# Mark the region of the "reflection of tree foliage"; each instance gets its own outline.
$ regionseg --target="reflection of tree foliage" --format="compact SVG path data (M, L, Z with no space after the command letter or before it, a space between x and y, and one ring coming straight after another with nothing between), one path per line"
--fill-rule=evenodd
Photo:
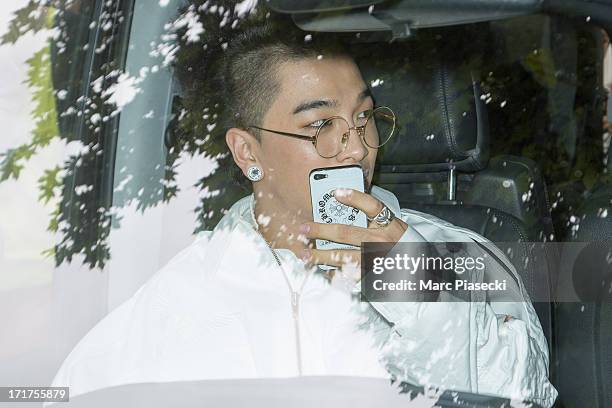
M52 214L48 228L62 238L52 251L58 264L81 253L89 266L103 266L110 255L107 242L112 216L111 202L115 148L113 144L119 110L109 102L109 89L121 79L124 50L120 43L130 22L122 8L111 2L77 2L69 0L51 0L44 3L32 0L16 12L0 44L15 44L23 34L51 28L56 31L51 40L28 60L28 86L32 92L34 129L28 142L0 154L0 181L18 178L27 161L56 138L78 147L65 163L46 170L39 179L40 199L43 203L60 202ZM527 46L530 52L511 50L519 44L525 46L533 35L521 27L512 31L521 37L502 45L486 45L488 25L481 24L457 28L419 31L408 41L388 42L388 38L350 34L333 36L345 43L358 62L365 62L381 81L380 92L399 85L403 75L417 67L426 70L430 61L450 60L467 81L475 70L481 72L494 136L493 153L510 153L535 159L552 188L551 195L558 204L557 211L561 226L582 199L582 192L594 185L601 170L601 144L595 127L589 125L594 114L587 100L580 100L594 83L594 74L590 71L579 72L577 78L578 93L574 114L585 130L574 156L559 141L562 135L549 133L550 117L564 111L549 94L564 81L557 73L561 69L549 49ZM201 155L216 160L217 169L197 182L197 187L205 194L196 210L198 217L197 230L210 229L237 199L250 192L248 185L234 182L236 168L226 146L224 135L232 115L225 108L221 79L217 74L226 46L233 36L250 26L272 21L281 28L292 24L290 19L271 15L263 5L250 12L238 11L234 0L194 0L169 25L165 41L176 50L174 67L183 91L173 105L173 119L167 135L168 153L163 181L150 179L146 185L126 184L141 211L177 195L176 170L181 155ZM398 112L400 124L420 123L407 131L417 132L438 121L438 114L433 107L395 92L396 99L387 101ZM594 59L593 43L581 43L579 65L590 65ZM194 22L200 22L205 31L198 36L189 35ZM510 61L504 59L504 53L520 56ZM469 96L466 92L458 102L468 104ZM406 89L404 95L412 95L411 89ZM395 70L386 70L391 63ZM589 36L581 32L582 40Z
M17 178L29 159L56 139L75 146L75 150L62 165L46 170L39 180L40 199L44 204L54 200L60 203L52 213L48 229L59 234L62 240L46 253L54 256L57 264L78 254L83 255L86 265L103 266L109 255L106 243L111 218L108 191L102 178L113 150L108 147L108 133L114 122L110 107L105 104L104 91L116 79L117 57L112 41L121 29L120 14L111 3L105 2L95 11L96 3L65 0L53 0L45 2L32 1L16 12L0 42L3 45L17 43L22 35L48 29L52 29L49 41L26 62L29 66L27 84L31 90L34 108L31 113L34 125L30 141L0 154L0 179ZM89 80L88 74L99 76L99 87L93 87ZM97 43L90 42L90 32L98 32ZM92 70L84 70L86 60ZM92 25L95 16L97 21Z
M23 34L28 32L35 33L41 30L49 27L49 18L52 14L49 13L50 9L42 6L40 1L30 0L27 5L16 11L13 19L9 22L9 26L7 31L0 40L2 44L16 43ZM65 1L60 3L55 1L54 5L64 6L66 2Z
M27 60L28 70L26 83L32 92L32 98L35 106L32 112L34 120L34 129L32 133L32 140L28 143L9 150L1 155L2 159L0 166L0 180L5 180L9 178L18 178L21 171L26 161L32 157L38 150L48 145L59 133L56 120L55 101L51 76L50 55L50 47L46 45ZM42 13L34 19L26 19L25 27L30 27L34 30L38 31L44 28L50 28L50 21L48 17L53 14L49 11ZM8 32L1 38L1 44L13 43L17 41L21 27L13 21ZM23 19L32 13L33 2L25 8L19 11L16 17Z
M19 177L20 171L34 155L54 138L61 139L76 151L61 165L46 170L39 181L41 203L59 200L59 207L52 213L48 229L59 234L61 241L48 253L54 256L58 264L80 253L91 267L104 265L110 256L107 240L113 213L111 206L113 169L115 153L114 138L119 110L109 103L109 89L121 80L124 51L120 44L130 21L123 13L126 9L113 2L80 2L68 0L52 0L44 3L32 1L16 12L8 31L2 38L2 44L16 43L23 34L50 28L56 31L47 44L29 60L29 87L33 90L35 128L30 142L1 153L0 180ZM175 119L169 133L170 146L166 161L164 180L149 180L146 186L127 185L126 189L132 189L138 208L142 210L173 198L178 191L175 181L177 163L181 154L203 155L217 160L218 170L200 180L197 187L215 200L204 198L197 210L201 229L212 227L227 208L248 191L231 180L233 164L224 142L223 99L213 74L228 42L233 35L249 25L258 24L267 19L266 11L244 12L237 10L233 1L195 1L183 11L169 27L167 39L178 44L176 71L185 86L182 99L174 106ZM183 23L193 16L205 26L206 33L197 39L185 36L191 27Z
M56 107L51 72L51 45L47 44L26 61L28 68L26 84L31 91L34 108L31 113L34 120L34 127L30 142L8 150L0 154L0 182L10 178L17 179L29 159L46 146L55 138L59 136ZM54 10L50 8L41 8L37 2L31 1L28 5L16 12L15 17L10 23L9 30L1 37L0 44L15 44L21 35L29 30L35 32L52 27ZM54 198L63 180L59 176L62 167L57 166L52 169L45 170L44 174L39 180L40 193L39 200L46 204ZM58 231L58 212L56 211L52 216L48 229L52 231ZM51 249L47 254L54 254Z

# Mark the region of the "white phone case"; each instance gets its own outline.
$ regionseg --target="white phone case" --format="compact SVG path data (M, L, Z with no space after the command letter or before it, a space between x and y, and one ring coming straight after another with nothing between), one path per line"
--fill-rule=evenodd
M356 165L339 167L316 169L310 173L310 187L314 222L325 223L335 223L351 225L362 227L367 227L367 220L365 212L338 202L330 193L337 188L349 188L364 192L364 182L362 168ZM316 248L325 250L336 249L356 249L356 246L324 240L316 239Z

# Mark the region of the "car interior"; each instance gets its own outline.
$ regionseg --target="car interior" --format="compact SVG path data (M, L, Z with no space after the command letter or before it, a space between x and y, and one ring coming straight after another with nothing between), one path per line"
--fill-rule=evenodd
M584 22L536 9L537 2L524 2L505 8L494 1L488 6L466 6L462 14L452 2L377 2L372 13L362 6L373 2L349 1L326 9L317 2L287 2L270 0L269 5L273 12L285 15L306 31L351 36L351 48L378 105L392 106L398 116L399 134L380 151L374 183L392 191L399 198L401 206L428 213L487 237L505 251L519 273L532 299L550 348L551 376L560 393L558 406L612 406L612 387L607 379L612 373L612 310L604 298L609 296L602 284L596 297L601 302L582 302L578 292L573 303L555 301L573 295L561 292L574 290L576 280L592 281L591 287L612 278L605 251L599 251L599 262L588 268L576 262L583 252L564 242L608 242L611 222L600 213L611 206L612 191L604 176L594 191L563 191L563 196L580 195L579 206L572 215L581 220L578 231L573 223L563 225L564 212L554 210L551 190L557 192L535 155L530 156L505 143L514 121L534 120L525 143L538 143L538 139L556 137L576 156L591 134L588 127L602 103L596 83L578 84L580 75L581 42L588 38L592 50L602 41L598 29L584 28ZM164 145L150 145L143 136L161 123L131 124L152 109L180 112L181 89L170 73L147 77L141 86L148 98L124 107L120 120L116 169L127 165L132 184L154 194L156 188L146 188L160 168L144 165L145 158L158 157L158 165L172 150L172 121L165 123ZM518 65L532 47L550 54L555 64L565 66L557 81L543 92L535 86L541 113L535 117L512 118L503 113L503 103L491 104L486 82L487 58L492 43L503 51L495 69L524 70L523 76L503 83L499 93L537 81L538 69ZM129 52L126 64L134 72L152 58L142 51ZM151 36L150 27L131 32L130 43L144 47ZM572 98L591 110L578 118ZM169 8L156 15L158 21L170 19L174 10ZM118 203L130 196L128 188L112 198ZM520 29L526 30L518 47L513 44ZM529 103L522 94L507 103ZM587 13L576 4L574 14ZM135 13L134 28L138 20L146 17ZM591 64L601 71L601 64ZM585 299L594 299L592 292Z
M504 46L508 51L501 65L513 63L512 41L517 37L516 27L497 21L506 11L514 16L533 13L533 4L522 3L515 8L475 7L466 6L466 13L445 14L451 3L397 2L379 12L385 16L376 21L359 9L344 14L323 16L283 7L285 2L277 1L271 6L292 15L297 25L312 30L324 30L346 18L346 24L335 30L381 29L377 24L390 23L392 35L402 38L402 8L411 9L411 28L437 27L432 35L416 33L412 45L379 44L365 52L358 62L367 82L378 84L372 90L377 104L394 107L398 113L399 135L379 152L378 169L374 182L396 194L402 207L418 210L477 232L494 242L506 253L520 275L532 299L550 348L552 381L559 391L557 406L570 407L586 406L601 407L612 406L612 306L609 302L612 273L610 253L611 223L605 215L612 204L612 190L603 169L593 187L585 191L562 191L570 197L577 193L582 196L572 214L579 220L579 229L572 221L563 225L564 214L552 207L551 181L536 158L503 146L507 133L497 122L501 105L488 104L490 95L483 92L482 70L488 69L486 64L469 64L470 51L453 52L445 43L454 43L453 37L462 36L471 42L479 43L478 33L448 29L449 19L478 25L479 21L490 21L480 29L488 32L487 42ZM552 13L514 18L542 37L520 38L549 51L555 60L563 64L563 72L556 73L560 80L549 88L548 97L540 107L552 116L547 129L538 129L537 118L533 118L531 143L537 143L540 137L557 138L577 157L584 145L598 142L588 139L602 100L597 82L579 81L580 76L601 77L602 64L594 64L588 74L583 67L586 44L591 44L595 61L601 61L602 32L584 27L575 15L586 11L575 1L574 19ZM583 103L586 111L578 118L572 98ZM427 53L412 52L420 40L426 44ZM522 78L505 86L523 86L529 79Z
M403 207L427 213L488 238L504 251L520 275L532 300L549 346L551 381L560 394L554 407L612 407L612 217L612 186L608 171L612 166L601 124L606 100L601 86L604 34L612 32L612 0L524 0L520 1L380 0L269 0L264 2L270 13L288 20L306 32L345 38L378 105L392 106L397 116L398 134L380 151L373 183L394 192ZM209 191L225 188L227 174L214 170L228 163L219 151L182 143L176 126L183 116L181 100L184 95L172 64L159 62L176 54L176 49L162 44L165 27L188 2L181 0L159 1L164 7L152 6L144 0L118 2L130 19L116 21L104 14L104 1L95 1L95 6L69 10L70 22L82 36L73 40L92 44L90 49L53 50L54 68L51 73L56 87L74 90L56 101L59 111L66 111L73 103L100 103L102 96L94 91L96 81L113 81L122 69L132 74L139 92L106 119L104 152L77 165L78 157L74 157L61 206L61 221L79 228L67 233L56 255L60 263L84 253L85 262L113 271L131 270L131 274L116 274L104 283L106 299L98 301L110 310L131 295L147 278L193 239L194 223L203 228L245 193L241 191L213 196ZM104 139L79 116L62 115L59 119L60 133L88 145ZM442 406L498 406L486 397L461 393L465 405L446 397ZM89 317L62 347L67 352L98 316ZM94 214L103 206L119 208L122 214L111 214L103 229ZM79 184L93 184L93 192L77 196L73 190ZM100 27L106 19L113 24L109 32L87 27L95 19ZM179 186L199 186L206 194L194 190L178 196ZM68 316L74 312L74 303L60 304L60 312ZM178 165L177 158L188 147L190 158ZM65 246L77 237L83 241L80 248ZM100 42L112 32L115 38L103 47ZM98 256L108 256L107 264L98 264ZM202 137L210 137L215 125L211 125ZM68 283L60 279L54 283L56 288ZM168 177L178 179L177 184L167 183ZM60 276L68 266L58 266Z

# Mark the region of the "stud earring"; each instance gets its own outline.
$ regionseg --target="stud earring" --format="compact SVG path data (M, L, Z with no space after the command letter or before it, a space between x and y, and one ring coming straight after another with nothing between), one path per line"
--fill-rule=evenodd
M254 165L251 165L247 170L247 178L252 181L255 182L260 181L263 177L263 172L258 166Z

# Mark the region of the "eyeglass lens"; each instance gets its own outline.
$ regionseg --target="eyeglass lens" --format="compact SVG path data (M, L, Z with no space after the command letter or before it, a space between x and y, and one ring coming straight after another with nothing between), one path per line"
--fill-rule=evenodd
M385 144L393 135L395 128L395 115L389 108L381 107L374 110L367 120L363 119L355 121L356 127L360 127L365 125L363 137L366 145L372 148L378 148ZM323 157L329 158L337 155L343 150L348 142L349 130L349 124L345 119L338 117L329 119L322 124L318 129L316 145L318 153Z

